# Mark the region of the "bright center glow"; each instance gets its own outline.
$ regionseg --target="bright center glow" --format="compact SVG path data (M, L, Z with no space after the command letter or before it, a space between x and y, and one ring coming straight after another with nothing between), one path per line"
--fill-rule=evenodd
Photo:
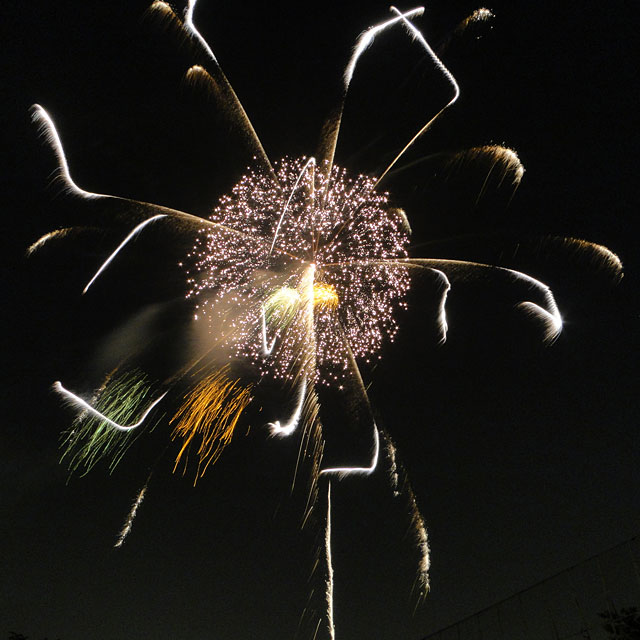
M198 313L226 326L226 344L240 357L250 357L268 376L293 380L303 360L313 369L306 372L310 383L340 384L349 371L351 357L366 358L378 351L385 340L393 340L397 332L396 312L406 307L405 297L410 285L409 269L401 261L407 258L409 232L397 210L389 205L390 195L375 188L375 178L351 174L335 164L316 168L313 160L305 157L296 159L286 158L275 164L275 176L257 167L250 169L213 210L208 226L204 224L187 261L190 289L187 296L196 298ZM313 365L307 356L310 348L313 352Z
M313 287L314 297L314 306L323 308L329 310L335 309L339 303L339 298L334 286L328 283L316 282Z

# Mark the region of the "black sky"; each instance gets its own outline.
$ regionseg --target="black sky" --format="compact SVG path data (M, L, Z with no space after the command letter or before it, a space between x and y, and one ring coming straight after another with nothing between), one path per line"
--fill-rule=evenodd
M433 555L432 592L412 618L413 554L402 505L394 501L383 477L345 481L334 489L336 622L338 638L419 638L638 532L637 341L637 133L631 123L637 107L637 73L633 54L637 17L630 2L540 3L501 0L490 5L496 16L490 27L451 47L444 58L461 85L462 98L421 142L413 157L492 142L516 148L528 172L511 203L502 191L479 201L428 162L400 175L387 188L408 213L416 245L443 236L485 233L490 237L446 246L438 257L472 257L522 269L552 286L567 325L554 346L542 346L540 332L516 314L505 289L488 282L459 286L449 295L449 342L438 346L429 294L412 293L400 335L367 379L379 421L395 438L429 528ZM58 434L72 419L49 389L55 379L83 380L96 347L124 313L158 301L180 273L171 252L150 251L142 273L113 272L118 284L105 287L105 298L77 296L86 278L112 246L109 237L82 250L25 260L24 249L42 234L62 224L76 206L47 185L54 162L29 121L29 107L37 102L49 109L61 133L76 181L89 190L126 196L203 214L236 179L243 160L204 100L179 82L194 57L154 23L142 19L147 2L52 3L38 1L8 5L3 20L3 94L6 169L3 173L4 366L2 476L0 635L11 630L66 640L132 638L292 638L310 590L323 585L307 579L314 531L299 532L300 495L288 496L296 448L267 439L258 420L247 438L239 437L196 488L161 463L127 544L119 551L111 547L130 504L147 475L147 462L168 435L160 429L110 477L103 468L69 482L58 460ZM313 153L322 121L338 92L340 74L358 33L389 15L383 2L251 5L200 1L195 22L208 39L272 158ZM403 37L382 41L362 68L338 153L339 161L358 170L376 170L390 143L447 99L441 79L414 69L405 76ZM532 249L531 238L548 234L581 237L610 246L625 263L626 276L617 287L590 265ZM437 43L477 5L462 0L431 4L419 25ZM146 277L167 283L141 295Z

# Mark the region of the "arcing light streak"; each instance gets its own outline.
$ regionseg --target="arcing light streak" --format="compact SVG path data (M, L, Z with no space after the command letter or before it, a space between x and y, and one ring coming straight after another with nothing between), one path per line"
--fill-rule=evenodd
M300 181L306 173L309 166L316 167L316 159L312 156L307 161L302 168L292 188L289 196L277 224L269 252L269 257L272 254L279 231L283 220L287 212L292 199L297 190Z
M407 13L401 13L396 7L392 6L391 9L405 25L411 35L420 42L427 52L430 57L446 78L454 89L454 95L443 109L445 109L453 104L458 98L460 94L460 89L457 82L451 73L435 53L422 34L407 18L411 16Z
M86 411L106 424L115 430L125 432L133 430L142 425L147 417L158 403L164 398L167 392L158 397L144 412L140 418L136 423L129 425L122 425L112 420L97 410L88 403L78 396L65 388L60 381L56 381L53 386L54 390L67 399L73 405L78 408Z
M356 42L353 53L344 71L344 92L348 89L358 60L364 51L371 46L376 36L383 31L404 19L408 17L416 17L423 14L425 7L419 7L402 14L397 12L399 16L368 28L361 34Z
M84 406L75 407L80 410L74 420L69 431L65 432L61 441L62 456L61 461L66 460L70 471L74 472L82 469L85 474L101 461L107 461L110 471L114 470L128 449L143 431L153 429L154 423L149 418L137 429L123 431L115 428L102 418L109 416L110 420L120 425L127 425L138 419L148 405L152 387L146 375L136 368L121 372L117 368L110 373L93 396L91 403L94 412L88 412Z
M343 73L343 89L338 105L336 105L323 125L320 145L318 149L318 155L320 159L321 172L327 175L331 173L347 95L348 91L358 60L363 53L373 42L378 34L399 22L403 17L396 17L369 28L362 33L357 40L350 58ZM425 8L419 7L408 12L403 15L411 17L421 15Z
M526 310L529 314L542 320L546 326L545 341L552 342L556 339L563 327L562 318L550 288L542 282L522 272L502 267L464 261L437 259L412 259L411 263L416 264L432 265L445 270L448 266L455 267L485 269L504 273L509 275L516 280L524 281L543 295L547 309L531 301L520 302L517 306Z
M380 442L378 428L374 423L373 428L374 445L371 464L366 467L338 467L322 469L319 474L328 475L337 475L340 479L350 475L370 475L377 467L379 456Z
M531 301L520 302L517 306L524 309L530 314L542 320L546 326L545 341L553 342L562 330L563 324L562 318L550 288L545 284L529 275L519 271L502 267L464 261L431 259L419 259L412 262L438 265L444 269L448 265L454 266L469 267L492 270L510 275L513 279L525 282L542 294L548 308L546 309L538 304Z
M124 246L148 225L157 220L168 216L165 214L158 214L140 223L129 233L102 265L84 288L82 293L85 294L93 283L109 265Z
M278 421L266 424L270 430L271 435L278 436L288 436L292 434L298 426L302 413L306 396L307 384L307 380L306 375L303 375L298 392L296 407L293 413L287 422L283 425Z
M538 304L531 301L520 302L517 306L524 309L530 314L542 320L546 326L545 342L553 342L562 330L563 324L562 318L550 288L542 282L520 271L497 266L469 261L445 259L411 258L392 260L372 260L354 261L354 265L372 266L376 264L385 265L389 267L427 268L433 271L442 271L449 279L459 272L464 277L475 271L485 271L505 274L517 281L523 281L541 293L548 308L546 309ZM324 268L329 269L339 266L335 264L327 264Z
M406 151L413 145L415 141L427 131L435 120L447 109L456 102L460 94L460 89L458 83L450 72L435 53L422 34L398 9L392 6L391 10L398 15L412 36L419 41L438 68L443 74L453 88L454 92L453 96L445 106L443 107L424 125L417 132L397 155L380 176L376 184L378 184Z
M267 242L255 237L217 223L177 210L149 203L111 195L89 192L79 188L72 179L60 137L51 118L44 108L37 104L32 107L34 122L38 123L47 143L53 151L58 162L58 173L67 186L67 190L88 200L100 199L113 205L115 218L121 218L123 211L130 212L132 218L146 217L152 211L157 212L154 217L158 217L162 215L172 218L175 232L183 232L186 226L191 236L195 227L199 230L204 228L214 229L218 232L241 239L254 244ZM83 227L74 227L49 233L44 235L29 247L29 253L37 250L46 242L54 238L58 238ZM155 4L165 5L160 2Z
M262 353L265 357L272 353L274 346L276 342L277 337L275 334L270 344L268 344L267 331L267 324L266 322L264 304L261 308L261 316L262 338Z
M197 39L214 62L218 65L217 59L206 41L196 28L193 22L193 14L197 0L189 0L189 1L184 13L184 23L188 31Z
M104 197L109 197L104 195L86 191L78 186L71 177L67 160L59 135L51 118L45 109L37 104L32 105L32 121L38 125L39 130L53 150L56 156L58 163L58 175L65 185L67 191L81 197L90 199Z
M441 334L441 343L445 343L447 338L448 326L446 316L446 304L448 293L451 289L451 285L445 273L437 269L433 269L431 270L439 276L444 285L439 306L438 324Z
M60 239L74 232L74 228L64 228L62 229L58 229L52 232L47 233L41 237L36 241L29 246L26 252L26 256L30 256L37 251L39 251L45 244L54 239Z

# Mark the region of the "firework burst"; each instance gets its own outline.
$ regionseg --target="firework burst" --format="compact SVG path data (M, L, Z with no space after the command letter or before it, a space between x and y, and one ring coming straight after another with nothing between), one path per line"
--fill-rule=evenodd
M438 281L437 325L443 342L447 337L446 300L454 281L485 276L503 278L519 285L525 294L517 306L543 324L544 339L552 343L562 330L562 318L549 286L526 274L502 267L459 260L411 257L409 249L410 228L407 217L380 183L405 167L397 165L401 157L459 97L459 85L412 22L423 9L401 12L392 7L392 17L362 32L345 67L341 96L322 130L322 141L315 156L271 162L211 48L192 22L196 0L190 0L182 18L166 2L155 0L150 9L177 27L207 61L190 67L185 77L208 90L231 125L240 132L255 160L227 195L222 196L208 219L153 204L85 191L73 181L58 133L45 109L35 105L33 114L58 158L59 177L69 193L100 209L97 224L109 217L126 225L126 233L84 286L85 294L138 235L158 226L176 238L186 239L190 247L182 262L187 281L186 299L194 306L194 322L207 325L208 334L201 352L157 382L133 367L135 352L109 374L91 400L85 400L56 382L55 388L79 413L62 446L71 469L92 468L100 458L109 457L113 468L135 436L173 402L180 407L169 421L178 449L173 470L186 469L190 455L197 458L196 480L216 461L231 440L262 380L281 384L292 398L289 414L266 424L268 434L285 438L299 431L300 450L294 475L307 466L309 493L304 519L307 523L322 487L327 501L323 539L327 605L324 615L329 636L334 637L331 537L331 478L373 474L382 458L388 461L393 492L404 496L419 555L418 582L421 596L429 590L429 552L427 530L415 496L390 438L377 428L358 363L378 357L383 343L394 340L414 275L428 273ZM360 59L382 31L402 27L450 85L451 95L444 107L418 129L377 177L353 174L333 162L348 90ZM356 465L323 467L323 439L318 386L350 398L370 425L370 457ZM513 150L491 144L449 156L449 164L472 162L489 166L484 189L491 175L516 188L525 171ZM604 247L580 240L562 239L563 247L594 257L617 277L622 273L619 259ZM77 228L64 228L44 235L29 248L30 255L49 244L77 238ZM492 17L487 10L477 10L458 27L457 34ZM123 544L149 483L140 491L117 543ZM238 361L257 373L249 383L235 369Z
M203 229L192 255L195 265L189 269L190 292L203 315L228 315L231 307L240 309L231 322L223 323L237 354L250 357L272 376L293 380L303 370L309 381L336 382L348 374L347 343L356 358L367 357L377 352L386 336L392 340L398 329L394 311L405 306L404 298L409 286L409 270L384 262L406 258L409 235L403 213L389 206L387 193L376 193L374 180L364 176L350 177L346 171L334 165L328 174L316 168L313 159L284 160L278 165L275 178L268 173L254 171L248 172L214 210L211 220L225 228Z

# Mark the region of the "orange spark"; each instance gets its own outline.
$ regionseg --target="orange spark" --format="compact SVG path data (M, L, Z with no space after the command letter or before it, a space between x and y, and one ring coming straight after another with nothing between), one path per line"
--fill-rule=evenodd
M214 463L231 440L240 416L251 400L250 388L239 385L238 380L232 381L226 376L228 367L225 366L201 380L185 398L184 402L170 422L175 425L171 439L183 438L184 442L177 456L174 467L175 472L183 455L189 450L195 437L200 436L201 440L197 453L199 460L194 485L210 464ZM187 462L185 458L183 475L186 471Z

